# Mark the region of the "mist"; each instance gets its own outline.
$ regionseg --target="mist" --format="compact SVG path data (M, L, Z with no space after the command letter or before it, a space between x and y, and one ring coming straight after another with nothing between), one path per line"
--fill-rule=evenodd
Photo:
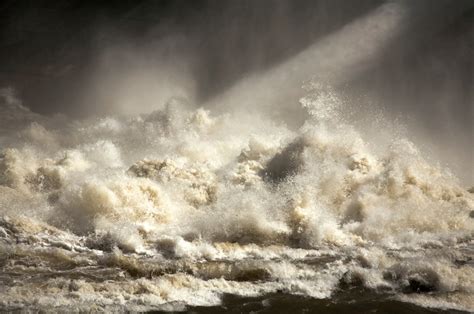
M222 112L251 109L267 113L297 129L306 118L306 112L298 105L298 99L304 95L303 83L315 77L337 89L349 98L347 112L359 112L351 118L358 119L382 112L388 123L397 119L429 154L451 168L468 184L473 181L472 120L472 23L468 23L474 7L470 1L435 1L426 6L427 2L395 1L359 1L356 6L340 1L305 1L294 3L289 1L233 2L198 1L193 4L163 1L154 3L124 4L114 9L90 3L47 7L6 4L3 10L5 17L2 39L6 44L2 57L4 67L0 74L1 85L15 88L25 106L41 114L61 113L74 117L110 114L135 114L149 112L161 108L173 97L186 98L189 104L208 107Z

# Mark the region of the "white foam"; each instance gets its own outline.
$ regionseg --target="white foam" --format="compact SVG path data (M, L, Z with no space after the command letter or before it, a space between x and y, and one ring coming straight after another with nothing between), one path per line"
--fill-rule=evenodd
M341 115L343 104L332 91L325 91L318 85L318 90L301 101L311 116L302 128L295 132L262 116L240 114L215 116L204 109L191 110L176 100L162 110L137 117L110 117L99 120L80 121L57 127L29 114L30 124L18 126L23 142L2 147L0 162L0 213L15 218L0 228L0 240L17 249L12 239L19 236L25 243L21 250L42 259L45 253L33 249L32 242L60 253L66 260L103 266L99 260L115 247L131 260L118 266L142 275L119 282L99 283L73 281L74 299L61 281L49 280L50 290L44 292L32 283L10 286L1 292L4 306L31 304L33 293L37 294L35 303L50 306L83 306L92 301L102 307L122 306L132 310L154 309L176 301L176 306L218 304L223 293L251 295L280 291L320 298L331 297L340 281L358 282L368 288L401 291L417 285L436 290L441 296L434 304L455 304L457 299L444 300L442 294L473 293L472 266L455 267L458 260L467 260L468 253L455 250L473 238L474 220L468 216L474 208L474 199L448 171L424 159L422 153L407 139L394 139L387 152L374 152L367 141ZM176 261L189 275L170 274L156 279L145 279L150 267L141 264L144 257ZM27 112L17 105L7 119ZM460 306L472 310L472 304L459 301ZM422 297L409 299L419 303Z

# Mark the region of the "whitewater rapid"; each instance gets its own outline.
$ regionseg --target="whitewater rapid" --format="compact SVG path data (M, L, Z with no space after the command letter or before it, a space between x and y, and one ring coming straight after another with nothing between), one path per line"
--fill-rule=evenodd
M354 288L389 294L396 299L428 307L474 311L474 196L446 169L431 161L408 139L394 135L386 149L380 150L344 118L345 103L329 87L314 82L300 104L308 110L308 119L300 129L293 130L262 115L238 112L216 115L202 108L197 109L179 98L171 99L163 109L137 116L114 116L74 121L64 116L41 116L26 109L8 88L0 92L0 310L31 309L66 311L111 311L184 310L188 306L208 306L220 304L223 295L256 296L279 292L316 298L329 298L339 290Z

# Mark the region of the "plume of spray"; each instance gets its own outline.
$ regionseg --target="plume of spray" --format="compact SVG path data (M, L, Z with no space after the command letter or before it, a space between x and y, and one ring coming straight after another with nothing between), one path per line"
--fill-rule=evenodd
M388 1L365 15L347 24L340 29L326 36L286 61L266 70L248 75L227 90L209 100L204 106L220 112L261 113L283 121L294 127L299 127L307 117L305 112L298 111L296 100L302 97L306 92L302 87L302 83L314 78L336 88L340 87L374 67L391 45L403 45L403 41L412 41L427 34L437 27L437 19L442 18L446 19L466 9L466 4L461 5L457 10L443 10L448 4L442 1L430 3L431 11L427 12L420 4L403 1ZM376 121L382 129L380 135L371 135L371 140L379 146L387 145L394 133L404 134L409 131L413 139L420 143L429 151L434 151L434 159L442 160L455 168L472 168L471 160L465 157L467 150L457 154L448 154L439 150L447 144L453 148L453 137L443 137L444 142L441 142L440 137L426 135L426 130L422 132L419 125L411 125L408 131L405 121L391 122L398 114L372 104L368 109L357 108L359 119ZM446 119L444 124L465 144L466 134ZM414 110L411 113L415 119L426 120L425 110L421 113ZM471 171L470 176L458 171L458 175L469 184L474 178ZM354 104L345 103L345 111L352 113L355 108L351 108ZM360 126L361 132L372 133L366 126ZM450 111L449 104L442 104L445 108L443 112ZM472 139L472 127L467 137ZM464 149L466 145L458 145L457 149ZM472 160L472 150L468 155ZM399 99L403 101L402 95Z

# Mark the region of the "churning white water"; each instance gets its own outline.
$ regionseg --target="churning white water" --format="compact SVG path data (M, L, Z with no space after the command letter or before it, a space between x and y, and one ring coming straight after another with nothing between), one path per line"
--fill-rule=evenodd
M474 311L474 217L474 198L449 171L427 160L409 139L393 137L387 149L381 149L363 137L344 117L345 103L329 88L314 81L301 102L310 115L302 127L295 131L266 117L241 113L216 115L204 109L196 109L181 99L171 99L164 109L140 116L121 116L75 121L62 117L45 117L33 113L21 105L10 90L2 90L0 126L0 310L12 310L22 307L63 311L142 310L183 310L186 306L219 304L224 293L245 296L256 296L276 292L328 299L337 291L352 286L390 294L395 298L423 306Z

